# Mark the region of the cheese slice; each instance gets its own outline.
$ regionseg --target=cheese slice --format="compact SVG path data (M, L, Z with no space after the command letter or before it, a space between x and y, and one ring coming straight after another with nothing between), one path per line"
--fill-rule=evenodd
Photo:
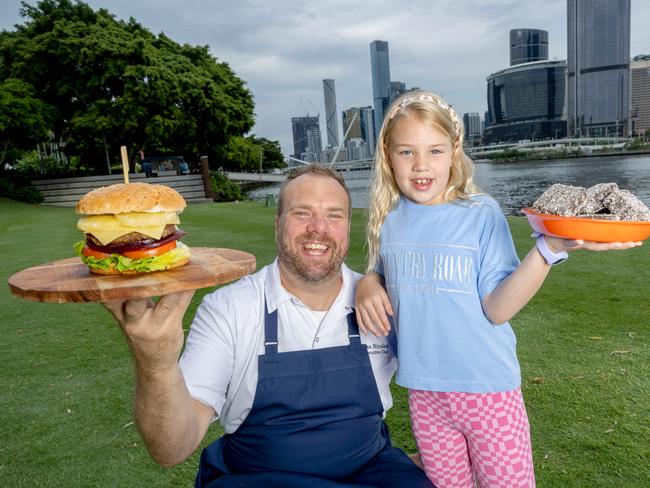
M123 235L133 232L138 232L154 239L160 239L166 225L180 223L177 213L160 213L129 213L113 215L99 215L83 217L77 222L77 228L83 232L91 234L103 245L107 245L112 241Z

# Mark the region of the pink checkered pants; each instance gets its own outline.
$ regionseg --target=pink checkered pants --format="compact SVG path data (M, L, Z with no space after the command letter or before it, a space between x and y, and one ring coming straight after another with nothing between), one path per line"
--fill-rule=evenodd
M535 483L529 427L521 389L506 392L490 393L434 392L409 389L409 405L412 428L427 477L440 488L473 488L475 479L480 488L535 488Z

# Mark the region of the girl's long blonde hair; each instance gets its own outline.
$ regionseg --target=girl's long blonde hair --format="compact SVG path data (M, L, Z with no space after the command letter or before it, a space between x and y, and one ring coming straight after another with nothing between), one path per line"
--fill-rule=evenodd
M474 165L463 149L464 128L462 122L454 110L437 95L426 91L406 92L395 100L386 113L377 141L373 174L370 193L370 201L366 236L368 252L367 272L372 271L377 263L379 252L379 237L381 228L386 217L399 200L400 192L395 179L389 156L389 147L392 130L399 121L406 117L414 117L423 123L428 124L449 136L452 144L452 156L449 180L444 195L444 201L448 202L457 199L467 199L481 190L473 183Z

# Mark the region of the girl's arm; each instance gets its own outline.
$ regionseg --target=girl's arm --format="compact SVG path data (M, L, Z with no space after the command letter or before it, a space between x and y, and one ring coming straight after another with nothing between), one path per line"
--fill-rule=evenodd
M388 315L393 315L393 310L388 296L383 285L383 279L381 275L375 272L370 272L359 281L356 288L355 301L355 310L358 324L361 331L366 334L370 331L376 336L382 335L387 336L391 327L388 319Z
M485 296L482 302L484 313L493 324L501 324L509 320L532 299L543 283L551 268L546 262L535 246L527 255L515 271L498 285L491 293ZM578 240L568 240L549 236L545 236L546 243L551 250L556 253L580 249L585 249L594 251L621 250L640 246L642 242L628 242L602 243Z

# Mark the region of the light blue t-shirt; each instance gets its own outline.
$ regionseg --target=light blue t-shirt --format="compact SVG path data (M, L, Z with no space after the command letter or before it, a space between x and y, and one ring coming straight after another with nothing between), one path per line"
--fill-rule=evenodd
M477 195L470 199L432 206L421 205L402 197L397 206L386 218L380 233L380 255L376 271L382 274L395 312L394 322L398 337L399 366L396 380L398 384L413 389L444 392L456 391L474 393L483 393L513 390L521 384L520 370L516 354L516 338L509 323L494 325L486 318L480 301L517 268L519 264L507 222L496 202L487 195Z

